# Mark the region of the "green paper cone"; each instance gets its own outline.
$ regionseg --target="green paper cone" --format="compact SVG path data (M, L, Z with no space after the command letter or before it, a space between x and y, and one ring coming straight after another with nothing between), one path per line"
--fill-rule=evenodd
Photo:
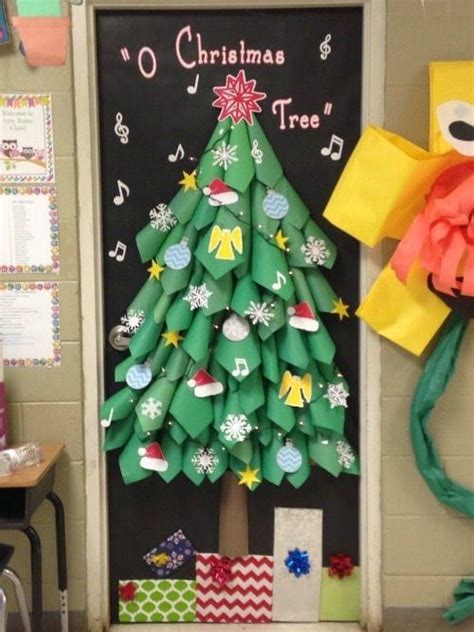
M126 386L110 397L103 403L100 409L100 419L113 421L123 419L127 417L131 414L138 399L138 392L128 386Z
M138 450L148 444L149 440L141 442L135 434L132 434L129 441L120 455L119 460L119 464L123 480L127 485L147 478L152 475L152 471L144 469L140 466L140 458Z
M277 453L284 445L282 440L277 437L273 437L270 443L262 449L262 468L263 472L262 474L264 479L278 486L280 485L286 473L277 465Z
M232 124L231 118L228 117L222 121L218 122L211 136L205 149L206 155L210 149L214 148L217 143L228 135L228 133Z
M196 315L182 345L183 350L187 352L194 361L202 360L208 353L212 337L214 332L212 318L206 316L203 311L198 310Z
M255 230L261 234L267 239L271 239L275 235L279 228L280 224L280 220L273 219L266 215L263 209L264 207L264 201L267 195L267 190L259 181L253 181L251 189L252 219L252 223Z
M154 258L162 265L164 264L164 255L166 251L169 247L180 243L183 238L185 230L185 226L181 224L176 224L166 235L165 239L161 245L159 250Z
M253 454L253 445L251 439L245 439L244 441L236 443L233 447L229 450L231 454L237 458L245 464L249 464L251 462Z
M133 413L124 419L115 421L106 431L103 447L104 451L110 451L121 447L125 445L132 435L135 418L135 414Z
M192 275L188 287L175 298L166 315L166 322L169 331L180 331L187 330L190 326L194 317L194 310L191 309L191 302L186 298L189 298L189 294L192 289L200 286L202 277L203 271L201 266L197 266Z
M296 425L298 431L312 437L316 436L316 430L312 424L311 419L309 413L309 408L307 409L300 409L301 412L298 414L297 412Z
M321 396L319 399L310 403L309 407L310 417L313 425L317 428L330 430L343 435L345 416L345 408L341 406L331 408L329 400Z
M250 187L245 192L239 192L239 197L238 201L234 204L226 207L240 222L250 228L252 214L251 209L251 202Z
M170 436L178 445L182 445L185 440L187 439L188 435L178 422L170 420L170 424L167 423L168 431Z
M289 325L277 331L276 338L279 358L286 362L296 367L304 370L309 366L310 358L305 345L303 334L298 330Z
M208 300L208 308L203 307L203 311L207 316L221 311L225 309L230 303L232 295L233 285L232 275L229 274L225 275L218 279L214 279L208 272L205 272L202 282L206 284L208 291L212 292L212 293Z
M161 276L161 280L164 290L167 294L172 294L186 287L192 272L196 270L192 257L191 262L184 268L180 270L175 270L167 267ZM184 232L183 239L187 239L187 246L193 253L199 236L195 228L190 223Z
M266 416L266 413L264 409L257 410L258 436L258 440L261 445L266 446L270 444L273 439L274 434L272 429L272 425L270 421Z
M317 264L313 262L312 258L305 254L306 248L306 240L302 232L291 225L288 219L284 219L282 225L282 229L285 236L289 238L288 264L292 267L314 269Z
M150 436L156 436L156 432L145 432L142 428L138 419L135 414L135 419L134 423L133 430L134 433L141 442L145 442L150 440Z
M133 310L137 311L141 310L146 314L150 313L157 303L163 292L163 287L157 279L153 278L149 278L142 287L130 305L128 306L127 311Z
M214 222L218 211L218 207L214 207L209 204L209 197L203 196L196 210L193 215L192 222L195 228L200 231L205 227Z
M167 236L168 232L163 232L152 227L152 225L148 224L137 234L135 239L142 263L149 261L155 257L159 251Z
M252 277L257 284L258 284L287 301L291 297L294 291L293 283L288 268L285 256L279 248L266 241L260 234L254 231L253 236Z
M180 346L173 349L168 360L165 368L166 376L170 382L174 382L179 379L185 374L190 362L189 358L185 350Z
M285 399L284 398L280 399L278 395L279 390L279 386L269 385L267 393L267 417L280 427L287 432L291 431L295 424L295 413L293 408L284 403Z
M223 474L227 471L229 464L229 454L228 452L217 439L210 444L210 448L214 450L218 457L218 462L213 472L207 475L208 479L213 483L223 476Z
M290 436L293 442L294 447L302 454L302 464L298 471L291 474L287 474L286 477L292 486L297 489L303 485L310 475L311 471L311 467L309 462L309 458L307 444L305 436L294 429Z
M161 338L161 339L157 346L155 351L149 358L150 367L152 371L153 377L159 374L165 366L168 359L171 353L173 347L169 344L167 347L165 339Z
M208 150L201 158L197 172L198 174L198 184L201 190L202 189L210 184L215 179L222 179L224 176L224 169L216 163L215 165L215 158L212 150ZM223 141L227 142L228 136L225 136L218 144L219 146Z
M265 394L262 377L259 371L253 371L247 378L240 383L239 392L238 390L240 405L244 413L248 415L264 405L265 401Z
M335 344L328 332L322 321L318 317L319 327L317 332L307 334L307 340L311 356L317 361L326 364L332 363L334 359L336 350Z
M148 354L157 344L161 330L161 324L157 324L151 314L144 318L145 319L143 323L133 336L130 341L128 349L132 356L136 358Z
M136 358L132 357L134 356L129 356L115 367L114 378L115 382L125 382L126 374L129 369L133 366L137 364L141 364L146 357L146 355Z
M194 190L190 188L186 191L183 185L168 206L176 216L181 224L187 224L190 220L202 197L202 192L198 189Z
M196 257L211 274L217 280L239 265L244 259L244 253L248 247L246 236L248 230L245 224L241 222L228 210L221 207L214 223L205 234L196 250ZM242 252L239 251L242 244Z
M282 372L278 356L275 338L273 336L261 344L261 351L263 367L263 374L265 378L279 386L281 380Z
M283 172L282 167L275 154L258 121L255 116L253 120L253 125L249 125L247 128L254 159L256 178L265 185L273 188L281 177Z
M182 471L191 482L198 486L202 483L206 476L204 471L200 473L198 472L192 462L193 458L198 450L204 446L195 441L189 440L184 444Z
M255 173L246 123L243 121L232 126L229 137L229 144L231 148L235 147L235 153L237 160L229 164L224 177L225 182L232 188L240 192L246 191ZM223 144L218 142L216 149L222 148ZM227 146L224 140L224 148Z
M290 209L286 217L287 221L300 230L308 219L310 214L308 209L304 203L285 177L283 175L274 188L279 193L280 193L286 197L289 203Z
M230 306L236 313L245 318L245 313L248 309L252 301L256 304L261 303L260 294L257 285L252 280L250 276L245 276L240 278L236 285Z
M197 442L203 445L208 445L209 441L210 443L211 437L212 429L208 426L195 438ZM213 438L215 438L215 435L212 435Z
M248 336L244 340L236 342L230 341L221 333L218 336L215 352L215 357L219 364L226 369L229 374L233 375L239 382L243 380L260 365L261 361L259 347L259 343L252 329Z
M311 460L337 478L341 472L342 467L338 462L334 442L329 440L323 435L317 435L316 438L308 438L308 453Z
M304 233L306 240L311 237L317 240L323 241L327 251L327 257L322 265L326 268L331 269L335 262L337 255L337 249L335 245L323 231L317 225L314 221L310 218L304 227Z
M317 312L331 313L338 298L334 291L327 281L323 274L317 269L313 269L305 272L306 280L311 292Z
M270 338L277 331L286 324L287 320L286 313L286 308L284 302L278 297L268 294L264 294L263 301L268 307L269 313L273 315L269 322L268 326L262 323L258 327L258 333L260 338L264 341Z
M182 447L175 442L168 434L163 434L161 441L161 448L168 462L168 470L158 473L165 482L169 483L181 472L182 468L183 455L182 454Z
M308 284L306 280L306 276L307 272L297 268L292 269L293 275L293 281L295 289L295 296L297 302L307 302L310 306L315 315L315 316L320 324L320 320L316 311L314 300Z
M170 295L163 293L157 303L154 309L153 314L154 321L158 324L164 322L169 308L174 298Z
M177 383L171 382L165 377L158 377L148 388L142 395L135 409L143 431L147 432L160 429L162 426L175 391Z
M177 390L170 407L170 412L174 417L192 438L198 437L213 421L213 407L210 398L198 398L194 396L194 392L192 388L188 386L186 380L182 380Z

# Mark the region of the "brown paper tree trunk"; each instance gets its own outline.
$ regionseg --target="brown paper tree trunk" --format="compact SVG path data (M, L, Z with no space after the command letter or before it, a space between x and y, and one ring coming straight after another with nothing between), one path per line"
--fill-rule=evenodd
M219 551L220 555L232 557L240 556L248 554L248 523L247 488L243 485L239 485L236 477L230 472L226 472L222 480L221 493L219 525Z

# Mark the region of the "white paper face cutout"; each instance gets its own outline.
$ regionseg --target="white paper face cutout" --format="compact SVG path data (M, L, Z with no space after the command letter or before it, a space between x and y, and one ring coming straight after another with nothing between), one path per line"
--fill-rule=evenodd
M443 136L453 148L461 154L467 156L474 156L474 105L464 101L453 100L445 102L438 106L437 110L437 114L440 130Z

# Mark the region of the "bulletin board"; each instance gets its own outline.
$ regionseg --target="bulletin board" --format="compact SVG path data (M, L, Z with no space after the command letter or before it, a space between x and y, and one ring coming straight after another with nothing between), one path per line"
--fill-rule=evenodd
M300 9L230 10L135 10L97 11L95 15L99 113L103 271L104 341L148 276L135 247L135 236L148 221L150 209L173 198L183 171L189 171L200 157L216 123L216 112L210 105L215 96L211 88L224 83L226 75L244 68L248 77L256 79L258 88L267 94L259 120L292 185L311 210L312 216L338 247L338 259L333 269L325 272L328 282L350 307L350 319L325 318L325 324L335 342L337 362L352 390L346 421L346 435L356 450L359 443L359 373L360 355L359 324L353 313L359 301L359 246L354 240L334 229L321 217L326 203L361 132L363 12L361 7L319 8ZM111 621L118 622L118 584L123 578L145 579L151 577L142 555L180 528L201 551L217 551L221 483L194 485L182 475L167 486L157 475L132 485L124 485L118 466L118 453L107 454L107 474ZM272 555L274 507L318 508L323 510L323 566L328 566L330 555L344 550L359 565L359 477L341 474L337 479L315 466L308 481L298 491L285 482L278 487L267 483L248 495L250 554ZM111 396L119 387L114 380L114 368L123 357L108 344L104 346L105 396ZM173 574L173 578L194 579L194 565L185 564ZM231 49L236 51L237 63L232 63Z

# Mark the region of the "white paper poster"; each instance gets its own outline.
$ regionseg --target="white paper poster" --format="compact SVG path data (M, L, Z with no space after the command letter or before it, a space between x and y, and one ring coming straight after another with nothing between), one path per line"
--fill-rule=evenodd
M0 183L50 183L54 181L54 162L51 95L46 94L38 95L0 94Z
M0 186L0 270L1 274L10 273L59 273L58 214L56 200L56 189L52 187L4 187Z
M60 365L61 354L60 329L59 288L58 283L45 283L24 282L22 283L0 283L0 338L3 342L4 365L12 367L55 367Z

